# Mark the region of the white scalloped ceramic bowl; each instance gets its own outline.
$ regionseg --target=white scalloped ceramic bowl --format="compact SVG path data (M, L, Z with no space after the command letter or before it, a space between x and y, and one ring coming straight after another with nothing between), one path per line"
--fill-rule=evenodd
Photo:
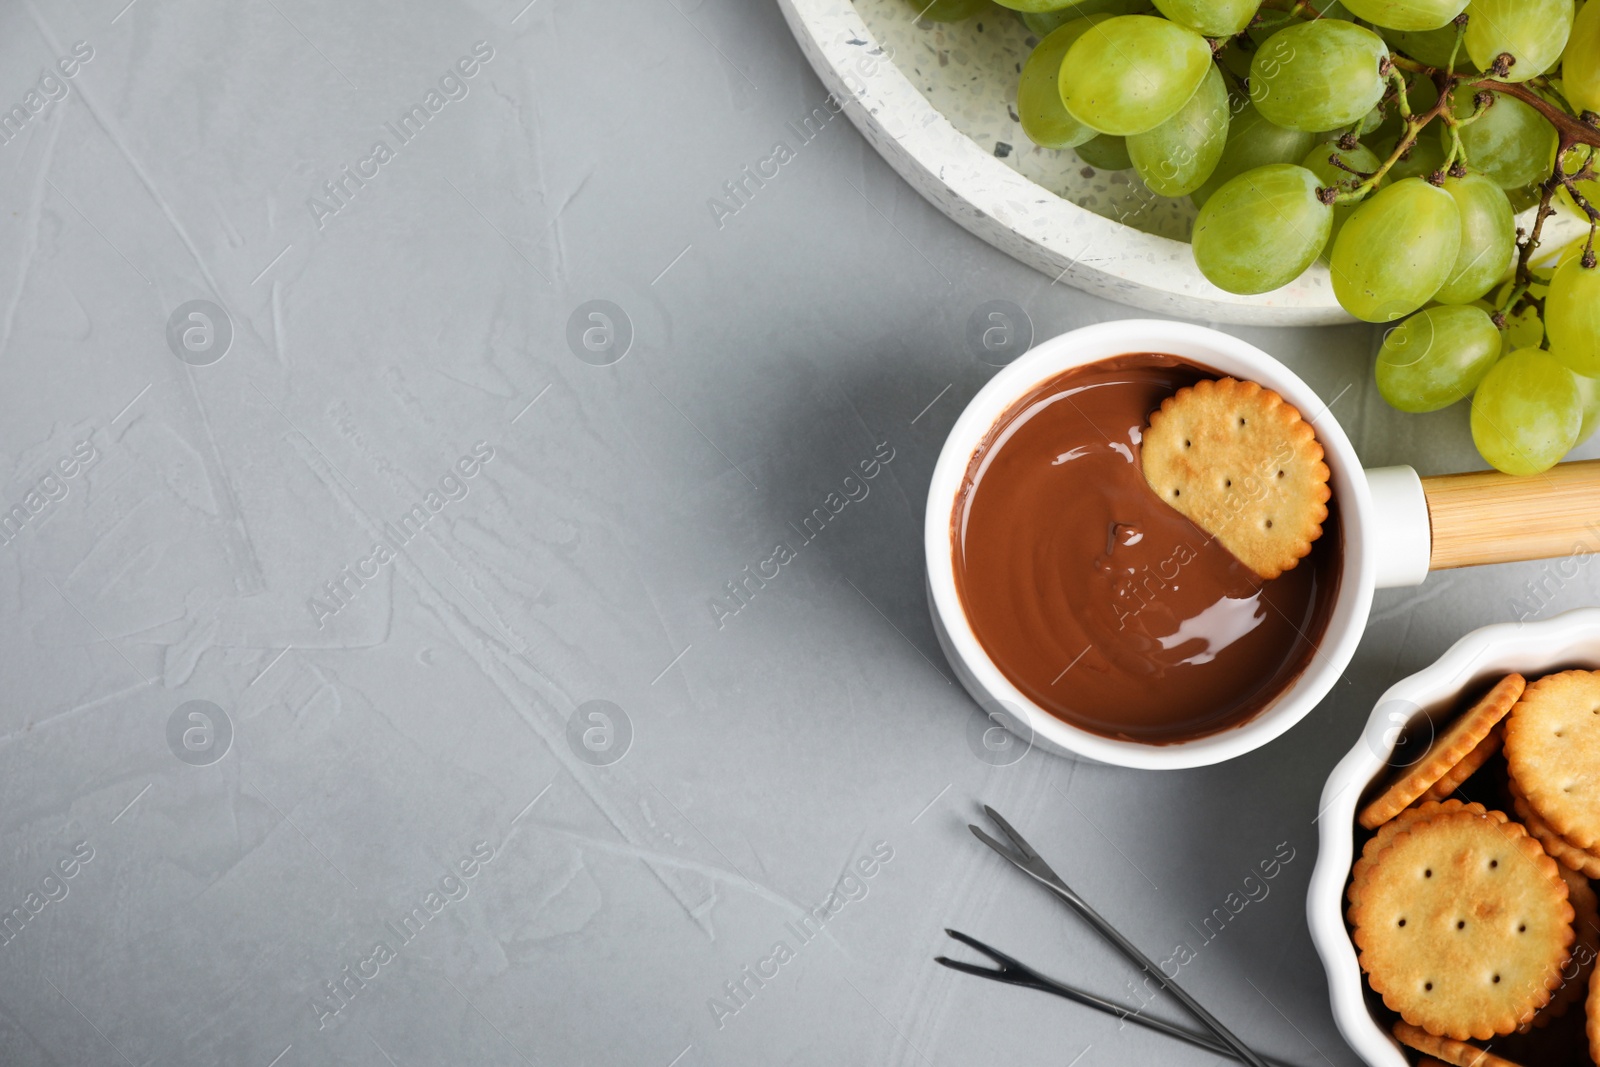
M1195 210L1187 201L1155 197L1129 172L1110 173L1086 167L1074 152L1047 152L1031 145L1012 114L1016 73L1029 51L1027 31L1009 10L951 25L917 20L909 0L779 0L779 5L811 65L861 133L906 181L959 225L1022 262L1050 276L1100 296L1143 309L1201 321L1270 325L1315 325L1354 322L1335 302L1327 267L1319 262L1292 284L1265 295L1239 296L1214 287L1195 268L1187 238Z
M1365 982L1344 916L1344 896L1354 856L1357 808L1364 796L1387 773L1402 727L1456 712L1463 692L1515 671L1531 678L1571 667L1600 668L1600 609L1579 609L1543 621L1490 625L1467 634L1430 666L1396 683L1380 698L1359 740L1328 777L1319 805L1319 851L1308 891L1307 912L1311 936L1325 967L1335 1021L1348 1044L1372 1067L1407 1067L1407 1060L1368 1005Z

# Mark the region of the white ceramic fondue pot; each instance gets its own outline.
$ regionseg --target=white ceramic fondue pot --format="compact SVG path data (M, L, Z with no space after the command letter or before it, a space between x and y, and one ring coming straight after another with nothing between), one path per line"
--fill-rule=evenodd
M1423 479L1409 466L1363 470L1350 441L1326 405L1297 375L1267 353L1230 335L1187 323L1155 320L1123 320L1090 326L1044 341L1003 369L974 397L951 430L934 469L925 518L925 550L930 607L939 642L962 684L993 718L1030 743L1058 752L1134 768L1173 769L1213 764L1252 751L1279 736L1305 716L1328 693L1352 659L1368 617L1374 589L1418 585L1432 569L1567 555L1580 543L1600 550L1600 460L1560 465L1540 476L1520 479L1491 471ZM966 619L956 585L951 519L972 455L1000 417L1035 386L1069 369L1120 355L1145 352L1170 354L1277 391L1310 422L1324 448L1344 544L1341 581L1320 647L1303 673L1258 714L1240 726L1185 742L1156 745L1107 737L1078 728L1049 713L1021 693L991 661Z

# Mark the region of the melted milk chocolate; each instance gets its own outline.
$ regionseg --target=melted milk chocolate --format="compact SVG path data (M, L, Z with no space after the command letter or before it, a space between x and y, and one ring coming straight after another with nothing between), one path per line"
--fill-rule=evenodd
M1140 464L1141 433L1150 413L1177 389L1218 373L1164 354L1133 354L1073 369L1036 387L1000 417L973 455L951 521L958 592L975 635L998 668L1026 696L1061 719L1101 735L1154 744L1181 742L1242 725L1266 708L1308 666L1325 631L1338 588L1343 548L1335 507L1310 555L1278 578L1265 582L1147 487Z

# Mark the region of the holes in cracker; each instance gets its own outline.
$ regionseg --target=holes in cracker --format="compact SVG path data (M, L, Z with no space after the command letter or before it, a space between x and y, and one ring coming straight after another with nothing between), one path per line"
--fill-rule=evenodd
M1425 869L1424 874L1424 878L1431 878L1433 873L1430 867L1429 869Z
M1494 984L1499 984L1501 980L1501 976L1498 974L1494 974L1492 980Z
M1401 917L1398 921L1397 925L1400 927L1405 927L1407 923L1407 918Z
M1458 920L1456 927L1457 930L1464 930L1466 926L1465 920Z
M1430 981L1424 983L1424 990L1430 992L1432 991L1433 987L1433 983Z

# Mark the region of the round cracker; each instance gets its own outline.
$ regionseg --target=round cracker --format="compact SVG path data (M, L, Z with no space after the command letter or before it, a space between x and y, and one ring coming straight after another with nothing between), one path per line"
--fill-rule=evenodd
M1591 878L1600 878L1600 857L1586 850L1580 849L1565 840L1534 811L1514 779L1510 779L1507 784L1511 793L1514 809L1519 819L1531 835L1537 839L1549 854L1561 865Z
M1364 882L1365 870L1392 841L1396 835L1417 821L1452 812L1465 811L1490 817L1502 823L1509 820L1502 812L1489 810L1479 803L1469 803L1451 799L1446 801L1429 802L1405 809L1393 819L1383 824L1366 843L1352 870L1352 879L1348 892L1349 903L1353 906L1356 902L1355 889Z
M1269 580L1294 567L1310 551L1328 515L1330 472L1313 428L1279 394L1254 382L1224 378L1197 382L1166 399L1151 416L1141 442L1141 466L1147 482L1160 497L1210 535L1259 576Z
M1484 766L1490 758L1501 750L1503 743L1503 730L1497 726L1457 764L1424 793L1422 799L1426 801L1437 801L1447 799L1474 774Z
M1510 771L1534 811L1561 837L1576 848L1593 851L1600 842L1600 672L1571 670L1541 678L1526 689L1507 722L1505 752Z
M1524 691L1525 680L1520 674L1511 674L1502 679L1476 703L1447 726L1436 737L1426 753L1394 783L1361 811L1359 821L1362 826L1373 829L1388 821L1423 795L1453 769L1462 763L1510 712Z
M1418 1027L1401 1022L1393 1026L1394 1037L1402 1043L1436 1060L1452 1067L1520 1067L1513 1062L1461 1041L1434 1035ZM1424 1065L1431 1061L1423 1060Z
M1512 1032L1548 1002L1568 957L1573 911L1556 864L1520 825L1473 812L1457 811L1416 819L1363 869L1348 915L1369 985L1407 1022L1444 1037L1481 1040Z

